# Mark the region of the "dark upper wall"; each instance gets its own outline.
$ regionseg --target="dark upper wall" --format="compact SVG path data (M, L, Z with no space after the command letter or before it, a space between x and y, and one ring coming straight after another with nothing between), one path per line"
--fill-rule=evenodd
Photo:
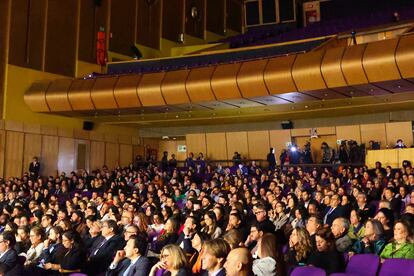
M133 57L131 47L135 44L141 44L156 49L161 49L161 38L180 42L181 34L185 33L204 39L208 25L208 30L222 35L225 27L225 13L226 5L210 4L210 8L216 15L207 17L207 0L125 0L121 1L109 0L35 0L7 0L1 1L3 6L1 20L8 20L6 14L10 14L10 27L6 24L1 24L4 46L3 55L8 51L9 64L67 76L75 76L77 60L96 63L96 48L97 32L103 29L106 33L106 46L109 51ZM233 18L241 18L242 9L238 9L231 12L234 16L227 18L229 27L237 30L241 29L242 22L232 22ZM199 14L194 19L191 15L192 6L197 7ZM9 32L9 43L4 35Z

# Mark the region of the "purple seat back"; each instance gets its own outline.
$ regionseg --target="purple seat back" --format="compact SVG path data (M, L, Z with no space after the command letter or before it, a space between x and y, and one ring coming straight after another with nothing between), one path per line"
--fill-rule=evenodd
M386 259L384 263L382 265L381 269L379 273L379 276L405 276L414 275L414 260L408 259Z
M350 258L348 264L346 268L346 272L358 275L376 275L380 264L380 259L377 255L373 254L357 254Z
M165 270L163 269L158 269L156 272L155 276L162 276L164 274Z
M87 276L87 274L81 273L73 273L69 274L69 276Z
M326 276L326 272L323 269L315 267L309 266L304 266L302 267L297 267L292 271L291 276Z

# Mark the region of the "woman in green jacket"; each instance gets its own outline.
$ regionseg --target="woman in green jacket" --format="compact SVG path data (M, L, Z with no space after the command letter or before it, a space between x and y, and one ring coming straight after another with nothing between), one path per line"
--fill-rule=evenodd
M413 230L410 228L408 223L402 220L400 220L395 223L394 228L394 241L386 245L380 256L383 259L391 258L395 258L414 259L414 251L413 234Z

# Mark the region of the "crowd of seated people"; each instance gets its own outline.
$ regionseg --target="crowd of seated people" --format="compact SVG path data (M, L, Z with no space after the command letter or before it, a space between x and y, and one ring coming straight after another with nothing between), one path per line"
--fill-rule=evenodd
M205 162L200 155L198 160L188 160L189 168L177 168L166 162L161 168L154 166L117 168L111 172L105 167L92 173L72 174L45 178L25 174L20 178L3 179L0 186L0 275L62 275L79 272L89 275L201 275L287 275L297 266L316 266L330 273L344 271L347 260L358 254L376 254L383 260L390 258L414 259L414 170L408 161L399 169L383 168L379 162L374 170L366 167L317 168L294 166L277 166L271 170L256 165L242 164L245 171L238 166L234 168L214 167L207 164L200 169L197 162Z

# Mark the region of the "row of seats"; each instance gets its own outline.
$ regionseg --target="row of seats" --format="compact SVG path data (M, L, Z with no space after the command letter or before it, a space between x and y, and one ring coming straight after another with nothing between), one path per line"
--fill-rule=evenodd
M330 276L376 276L374 275L383 276L414 276L414 260L404 259L386 259L381 265L379 256L372 254L360 254L354 256L350 259L346 268L346 272L342 273L334 273ZM315 267L305 266L307 267L298 267L293 270L291 276L326 276L326 272L322 269Z

